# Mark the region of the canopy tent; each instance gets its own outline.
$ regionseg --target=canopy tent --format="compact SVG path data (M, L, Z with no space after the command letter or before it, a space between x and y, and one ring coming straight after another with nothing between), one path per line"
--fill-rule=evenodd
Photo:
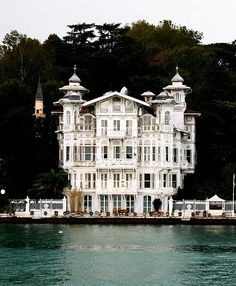
M209 199L206 199L206 201L211 202L224 202L226 201L222 199L215 194L214 196Z

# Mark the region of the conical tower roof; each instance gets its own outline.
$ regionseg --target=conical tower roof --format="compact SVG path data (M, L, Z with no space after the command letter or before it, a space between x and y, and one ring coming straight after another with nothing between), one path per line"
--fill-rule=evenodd
M39 77L37 89L36 93L35 100L39 101L43 101L43 98L41 84L40 79Z

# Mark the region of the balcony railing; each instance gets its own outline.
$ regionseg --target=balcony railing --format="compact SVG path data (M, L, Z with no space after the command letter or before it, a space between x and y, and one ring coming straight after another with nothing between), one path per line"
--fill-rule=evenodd
M109 130L107 131L107 135L109 138L116 139L120 139L125 137L125 131L120 131Z
M96 163L96 167L99 168L136 168L137 166L137 160L135 159L114 159L112 160L98 160Z

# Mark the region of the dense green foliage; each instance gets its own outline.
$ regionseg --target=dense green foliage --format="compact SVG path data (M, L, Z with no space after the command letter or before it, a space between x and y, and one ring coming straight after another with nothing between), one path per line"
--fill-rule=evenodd
M123 27L119 24L107 24L99 25L82 23L68 26L69 30L66 36L62 39L53 33L42 45L38 40L29 38L15 31L7 34L0 48L0 104L1 108L0 119L0 187L6 189L9 197L25 197L28 191L47 173L50 178L50 169L57 170L58 162L58 148L55 132L57 119L51 115L53 104L61 95L58 89L69 81L74 63L79 69L78 74L84 86L91 90L86 99L97 97L110 90L120 90L123 86L127 87L131 96L139 98L144 91L150 90L157 94L167 85L174 74L176 65L180 66L180 72L186 83L194 92L187 97L187 103L190 108L201 112L201 117L197 119L197 151L198 163L195 174L186 177L184 189L179 191L178 197L193 198L206 198L216 193L224 198L231 198L232 190L232 176L236 169L236 92L236 42L201 45L202 34L182 26L176 26L169 21L164 21L155 27L144 21L140 21L130 26ZM32 115L34 111L34 100L39 74L41 79L46 115L46 119L36 120ZM53 195L51 189L47 194Z

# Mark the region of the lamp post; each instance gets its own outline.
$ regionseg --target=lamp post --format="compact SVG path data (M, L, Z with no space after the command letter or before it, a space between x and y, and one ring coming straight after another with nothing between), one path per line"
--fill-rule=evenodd
M5 193L5 189L1 189L0 192L1 195L3 196ZM2 206L3 206L1 203L0 205L0 213L2 210ZM0 203L1 201L1 196L0 198ZM2 203L4 204L4 202Z

